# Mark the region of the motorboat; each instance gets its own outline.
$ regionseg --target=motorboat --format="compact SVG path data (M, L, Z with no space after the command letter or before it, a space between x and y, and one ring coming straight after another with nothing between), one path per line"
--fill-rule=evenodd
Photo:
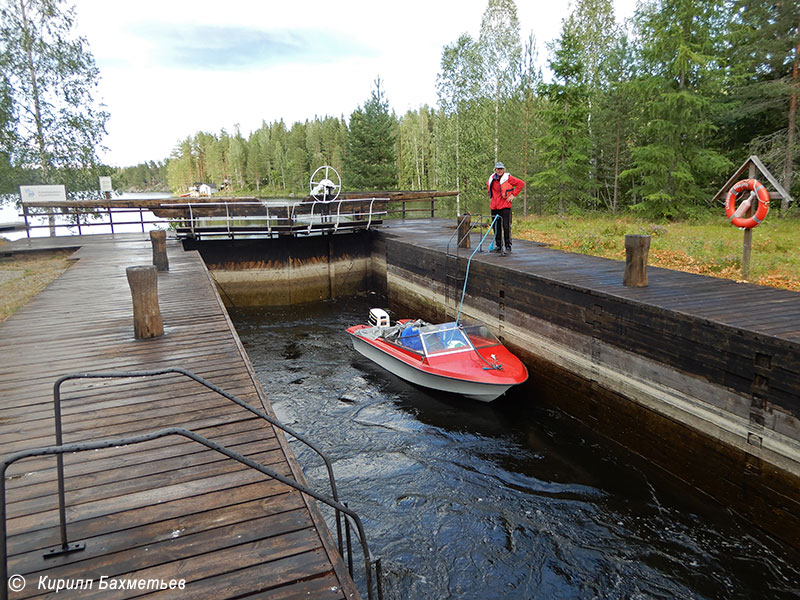
M527 380L528 374L525 365L493 335L484 323L464 324L457 321L438 324L431 324L421 320L402 319L392 324L386 310L372 308L369 314L369 324L359 324L347 328L355 350L385 369L403 379L419 386L460 395L483 402L490 402L501 396L510 388Z

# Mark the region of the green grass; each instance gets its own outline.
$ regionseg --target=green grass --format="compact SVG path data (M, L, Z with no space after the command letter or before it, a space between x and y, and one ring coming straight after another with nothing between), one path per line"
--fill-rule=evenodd
M18 310L56 278L72 264L67 258L72 252L71 250L27 255L20 255L0 259L0 322L4 321Z
M724 216L710 215L687 221L657 223L629 216L616 216L604 213L576 216L540 215L524 217L515 216L512 234L518 238L542 242L561 250L621 260L625 259L624 237L628 234L646 234L652 236L648 264L655 266L737 280L741 280L741 264L744 232L732 226ZM774 287L800 291L800 218L796 216L782 218L771 214L764 222L753 230L749 281Z

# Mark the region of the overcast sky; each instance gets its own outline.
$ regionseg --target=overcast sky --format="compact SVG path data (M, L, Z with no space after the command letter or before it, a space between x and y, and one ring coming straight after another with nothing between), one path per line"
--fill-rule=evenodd
M487 0L405 0L401 2L230 0L140 0L131 3L102 0L76 0L78 33L86 37L101 74L100 95L111 115L102 160L117 167L166 158L179 141L200 131L217 133L223 128L231 132L237 123L245 136L265 122L283 119L288 125L318 116L348 116L369 98L376 78L381 78L388 101L398 116L425 104L436 106L435 84L443 47L454 42L464 31L477 38ZM522 39L534 32L542 64L547 59L546 43L559 36L562 20L569 12L568 0L517 0ZM630 17L636 0L615 0L618 21Z

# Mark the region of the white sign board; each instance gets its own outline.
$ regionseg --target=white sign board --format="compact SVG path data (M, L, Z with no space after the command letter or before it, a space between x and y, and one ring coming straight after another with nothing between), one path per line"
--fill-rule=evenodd
M99 176L99 186L101 192L113 192L111 177L109 176Z
M20 194L23 202L48 201L54 201L67 202L65 185L30 185L28 186L20 186Z

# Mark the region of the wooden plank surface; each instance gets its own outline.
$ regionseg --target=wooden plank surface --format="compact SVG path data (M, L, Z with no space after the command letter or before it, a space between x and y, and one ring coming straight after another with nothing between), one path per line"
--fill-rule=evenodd
M67 518L70 541L86 541L85 551L44 560L43 550L59 544L55 458L43 457L23 460L10 467L7 479L9 573L25 575L29 583L21 593L11 592L9 598L57 597L272 598L359 598L316 507L291 488L184 438L163 438L142 444L65 456ZM62 375L79 372L153 370L174 367L187 369L256 407L272 413L199 255L168 241L170 271L158 274L159 300L166 334L153 340L134 340L131 299L124 268L151 263L150 240L139 234L59 239L56 246L80 247L72 267L0 327L3 359L0 363L0 440L3 456L19 450L54 444L53 383ZM171 374L150 378L68 381L62 388L65 443L138 435L166 427L185 427L301 482L302 474L283 435L251 413L187 378ZM99 577L127 579L186 579L185 590L100 590ZM38 589L39 577L94 580L94 589L69 592ZM35 239L18 244L30 251L44 243Z
M649 286L642 288L625 287L622 283L625 262L554 250L523 240L514 240L514 253L505 257L487 253L476 253L473 260L511 272L511 279L514 273L533 275L538 279L556 282L560 285L602 294L620 300L688 314L695 318L708 320L737 329L743 329L800 343L800 293L769 287L654 267L648 267ZM442 220L416 220L400 222L387 221L383 229L400 241L445 252L448 237L455 225ZM479 240L477 233L472 233L473 251ZM469 251L460 250L460 256L465 259L469 257ZM488 250L491 233L484 243L484 250ZM625 243L621 237L620 247Z

